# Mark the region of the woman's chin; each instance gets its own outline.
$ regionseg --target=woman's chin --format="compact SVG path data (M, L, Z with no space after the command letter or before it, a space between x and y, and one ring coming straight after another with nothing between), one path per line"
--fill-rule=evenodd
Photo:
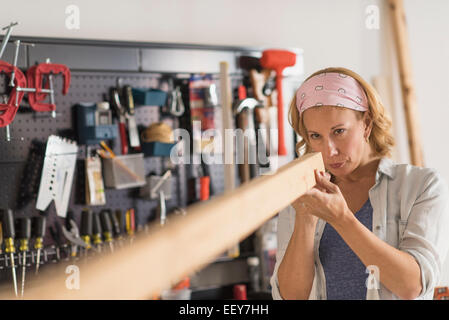
M345 176L351 172L351 170L349 170L346 161L341 167L335 168L334 168L330 166L326 166L326 170L330 172L333 175L337 177Z

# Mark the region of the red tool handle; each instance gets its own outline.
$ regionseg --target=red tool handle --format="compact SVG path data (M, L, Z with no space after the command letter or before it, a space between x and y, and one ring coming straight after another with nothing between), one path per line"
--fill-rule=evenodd
M246 285L242 284L237 284L233 286L233 299L236 300L248 300L247 298L247 294Z
M127 135L126 130L125 123L121 122L119 122L119 128L121 144L121 151L122 155L124 155L128 154L128 150Z
M209 199L210 193L210 177L208 176L202 176L204 177L200 177L200 199L201 201L205 201Z
M134 232L136 228L135 223L135 211L132 207L132 209L130 209L130 227L133 232Z
M244 85L240 85L238 88L238 94L239 100L243 100L247 98L247 91L245 86Z
M281 155L287 155L287 152L285 144L284 129L284 123L283 119L284 115L283 109L283 105L282 82L282 70L277 70L276 73L276 80L277 98L278 104L277 102L278 113L277 111L278 123L278 154Z

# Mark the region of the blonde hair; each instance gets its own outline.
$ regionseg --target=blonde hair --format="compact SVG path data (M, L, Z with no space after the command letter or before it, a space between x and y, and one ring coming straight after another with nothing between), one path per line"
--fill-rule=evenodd
M378 157L391 156L391 150L395 143L392 135L390 131L392 123L387 114L378 94L372 85L367 82L358 74L348 69L340 67L330 67L318 71L309 76L306 80L318 74L329 72L342 73L350 76L360 83L366 94L368 99L369 108L369 112L371 115L373 125L369 138L369 142L373 152L373 155ZM296 106L296 95L295 95L289 107L289 121L295 132L304 139L296 144L296 151L299 157L302 150L305 148L305 153L311 152L307 134L303 119L303 117L300 117L299 112ZM364 113L363 111L353 111L357 113L357 118L361 119Z

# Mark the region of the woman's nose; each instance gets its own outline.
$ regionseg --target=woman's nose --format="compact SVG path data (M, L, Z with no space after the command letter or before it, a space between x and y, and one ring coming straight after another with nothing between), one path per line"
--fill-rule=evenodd
M328 139L325 144L325 156L326 154L329 158L333 156L338 155L338 150L336 144L331 140L333 139Z

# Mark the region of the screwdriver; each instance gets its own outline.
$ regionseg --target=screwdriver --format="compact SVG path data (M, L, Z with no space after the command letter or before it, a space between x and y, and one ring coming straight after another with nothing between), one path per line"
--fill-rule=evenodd
M0 222L0 255L2 252L3 236L3 234L2 225Z
M111 251L112 253L114 250L112 234L112 225L109 212L111 210L102 210L100 213L100 218L102 226L104 239L105 242L108 243Z
M86 246L85 253L87 257L87 251L91 248L91 244L92 226L92 211L88 209L83 209L81 215L81 236L82 240L86 243L87 247Z
M128 235L130 238L130 243L132 243L133 242L135 226L135 220L134 209L130 208L126 213L126 231Z
M31 236L31 219L29 218L22 218L18 221L20 221L19 228L19 238L20 244L19 249L21 253L22 251L22 273L21 294L22 299L24 296L25 279L26 269L26 256L27 252L29 249L29 240Z
M92 234L93 243L96 247L99 253L100 251L101 253L102 235L102 230L100 220L100 215L97 213L93 213L93 217Z
M122 240L120 224L118 219L116 213L111 210L108 212L109 214L112 225L113 235L116 240L120 245Z
M34 245L34 249L38 250L37 251L37 257L36 261L35 274L38 274L40 263L41 251L43 247L43 238L45 234L46 226L46 217L42 216L38 216L33 218L33 235L35 239Z
M15 231L13 213L12 209L7 209L3 211L3 233L5 245L5 252L10 254L12 274L13 279L14 291L17 298L18 295L17 286L17 282L14 257L15 249L14 243Z
M123 214L123 212L121 209L117 209L115 212L115 216L118 222L120 233L120 237L119 235L120 240L123 240L123 234L125 227L124 221L125 221Z

